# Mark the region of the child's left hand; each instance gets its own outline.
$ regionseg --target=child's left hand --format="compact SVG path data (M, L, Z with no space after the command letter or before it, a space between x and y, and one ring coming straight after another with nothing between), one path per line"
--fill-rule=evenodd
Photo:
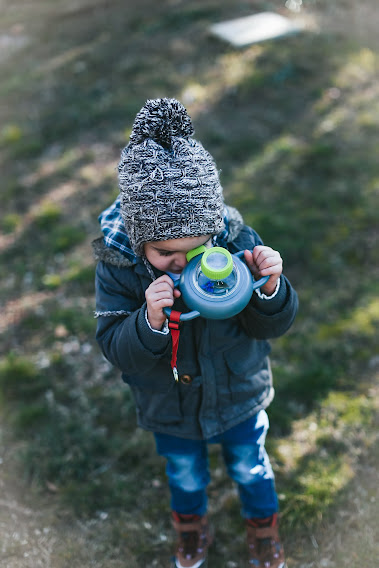
M277 283L283 269L283 262L279 252L267 246L259 245L254 247L253 251L245 250L244 255L246 263L256 281L263 276L270 276L268 282L260 288L263 293L268 296L272 295L276 288Z

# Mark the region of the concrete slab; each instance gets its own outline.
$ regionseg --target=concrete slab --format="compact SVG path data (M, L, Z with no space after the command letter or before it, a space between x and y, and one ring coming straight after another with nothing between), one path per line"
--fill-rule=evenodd
M210 32L221 39L226 41L237 47L242 47L251 44L278 38L299 32L302 28L299 24L281 15L271 12L263 12L257 14L213 24L210 28Z

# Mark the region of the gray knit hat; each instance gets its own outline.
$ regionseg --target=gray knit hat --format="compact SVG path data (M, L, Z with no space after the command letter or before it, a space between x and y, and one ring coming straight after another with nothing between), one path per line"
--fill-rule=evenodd
M190 137L194 132L191 120L182 104L175 99L161 98L148 101L136 116L129 143L121 153L121 159L118 167L122 217L133 249L140 256L144 255L143 246L146 242L219 233L223 229L224 206L221 186L216 166L212 157L199 142Z

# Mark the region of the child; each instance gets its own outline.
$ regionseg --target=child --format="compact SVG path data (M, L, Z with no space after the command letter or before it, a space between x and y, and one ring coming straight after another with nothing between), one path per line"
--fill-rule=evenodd
M123 379L130 387L135 399L138 423L141 427L154 433L158 455L166 457L173 523L179 537L173 565L178 568L205 568L207 550L213 537L208 524L206 487L209 482L207 444L220 443L228 473L238 486L243 516L246 522L250 566L279 568L285 565L283 549L278 536L278 505L272 469L264 445L269 422L265 410L274 397L269 360L270 347L267 339L283 335L293 322L297 309L297 297L289 282L282 274L282 260L279 253L264 245L257 234L243 223L241 216L235 209L224 205L218 173L211 155L192 137L193 127L185 108L175 99L148 100L136 117L129 143L122 152L119 167L120 198L100 216L104 237L95 242L95 255L99 261L96 276L96 315L98 319L97 340L106 358L122 372ZM254 293L247 307L238 315L226 320L209 320L200 317L182 324L177 359L179 380L175 382L171 367L172 339L163 308L173 306L176 311L188 311L174 285L186 263L186 253L201 244L222 246L232 253L244 250L245 261L254 277L270 276L268 282Z

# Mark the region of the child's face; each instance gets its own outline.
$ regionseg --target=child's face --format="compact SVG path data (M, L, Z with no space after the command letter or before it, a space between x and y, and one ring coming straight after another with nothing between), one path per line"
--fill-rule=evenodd
M183 269L187 264L186 253L195 248L202 245L209 247L211 246L211 235L204 235L206 236L178 238L161 241L156 241L145 243L144 248L145 256L152 266L164 272L181 273Z

